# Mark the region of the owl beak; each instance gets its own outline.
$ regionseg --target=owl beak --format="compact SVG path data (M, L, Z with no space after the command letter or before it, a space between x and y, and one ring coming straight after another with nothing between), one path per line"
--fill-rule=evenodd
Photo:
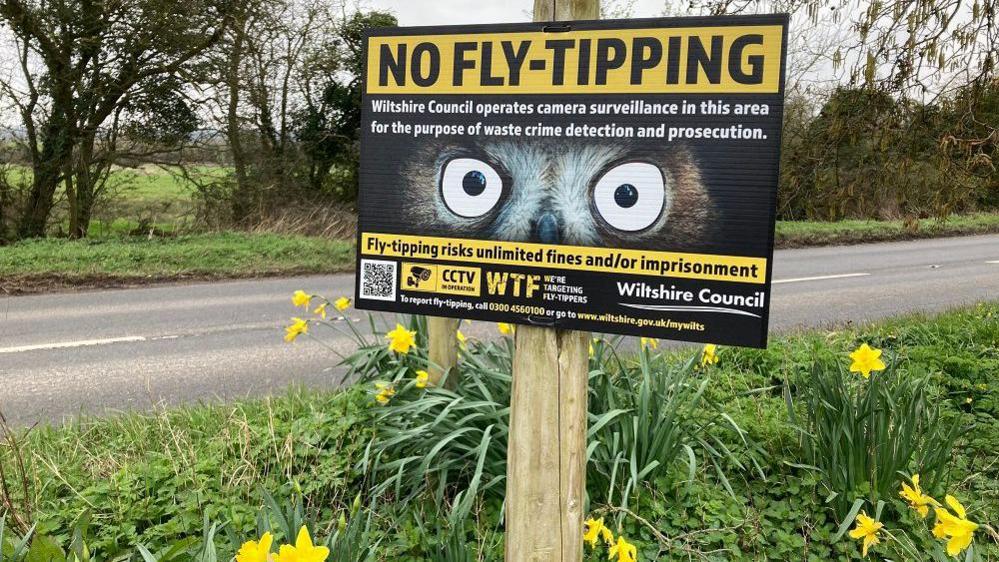
M558 219L552 212L546 212L535 222L535 239L541 243L552 244L557 244L561 242L561 231Z

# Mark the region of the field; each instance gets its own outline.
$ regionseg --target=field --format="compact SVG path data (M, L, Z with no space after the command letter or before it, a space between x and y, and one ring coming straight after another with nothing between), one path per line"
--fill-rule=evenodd
M59 427L37 426L22 439L21 451L27 465L26 498L12 494L23 516L65 545L70 539L74 520L87 512L91 522L88 546L94 555L107 560L130 552L139 543L158 553L188 537L187 553L211 523L218 524L218 559L230 556L240 541L256 536L258 511L265 509L272 516L299 512L322 537L346 529L344 521L364 520L365 532L356 539L358 548L371 546L377 560L465 560L438 556L444 542L481 560L496 560L501 552L502 528L496 525L502 495L484 493L465 520L444 522L452 507L437 504L429 491L411 498L392 486L376 498L369 487L383 477L363 469L372 438L387 439L399 421L385 426L390 410L375 404L372 384L364 382L337 393L297 389L277 398L181 408L101 419L85 418ZM820 357L847 364L846 353L862 342L880 347L909 374L929 373L931 402L943 408L941 422L961 427L953 454L943 451L946 468L937 484L923 482L930 494L955 494L967 508L970 520L993 525L999 515L999 397L999 304L985 304L935 317L911 317L846 331L807 333L775 339L767 351L722 349L719 364L696 371L706 388L693 417L698 420L720 405L752 445L741 449L738 436L714 444L731 449L738 463L756 459L760 468L741 470L725 459L718 473L706 449L697 448L697 468L688 476L685 462L643 483L625 510L591 490L589 513L606 517L609 525L638 546L641 561L660 559L726 560L860 560L859 543L841 534L829 477L804 461L798 435L788 416L787 399L800 393L799 380ZM930 549L935 544L926 525L892 492L881 519L897 538L911 540L915 549ZM996 531L984 525L975 533L975 551L980 560L999 560ZM687 358L686 352L668 352L654 359L661 376ZM472 343L479 361L503 353L501 344ZM12 476L12 448L1 447L0 462ZM441 463L457 438L439 439ZM872 559L883 559L893 542L874 547ZM591 409L601 393L591 381ZM607 557L587 548L589 561ZM418 397L398 408L419 408ZM630 366L637 360L633 351L623 359ZM591 482L602 481L591 463ZM718 478L727 473L731 494ZM332 562L366 558L333 556ZM482 427L470 417L464 425Z

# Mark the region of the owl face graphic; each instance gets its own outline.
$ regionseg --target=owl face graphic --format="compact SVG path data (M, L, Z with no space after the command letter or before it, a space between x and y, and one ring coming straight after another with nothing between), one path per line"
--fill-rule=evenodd
M443 142L424 147L403 166L407 180L405 218L431 235L575 245L644 248L697 248L709 244L712 201L702 182L699 168L688 150L681 147L649 147L637 142L587 143L547 139L530 139L455 145Z

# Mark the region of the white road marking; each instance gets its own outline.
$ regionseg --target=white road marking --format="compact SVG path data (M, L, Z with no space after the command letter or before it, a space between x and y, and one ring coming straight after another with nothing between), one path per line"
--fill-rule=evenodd
M38 350L45 350L69 348L104 345L109 344L127 342L137 342L146 341L148 338L141 336L126 336L124 337L88 340L78 340L74 341L39 344L0 348L0 354L24 352Z
M792 283L799 282L813 281L835 279L858 277L868 276L872 274L869 273L850 273L846 274L840 274L821 276L808 277L773 280L772 284Z
M994 260L990 261L986 261L985 263L992 264L999 264L999 260Z

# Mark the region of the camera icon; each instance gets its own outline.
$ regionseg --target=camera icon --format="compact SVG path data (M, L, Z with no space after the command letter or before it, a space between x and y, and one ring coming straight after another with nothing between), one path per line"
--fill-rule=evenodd
M431 270L425 267L413 266L410 270L409 275L407 278L407 287L417 288L423 282L429 280L432 274Z

